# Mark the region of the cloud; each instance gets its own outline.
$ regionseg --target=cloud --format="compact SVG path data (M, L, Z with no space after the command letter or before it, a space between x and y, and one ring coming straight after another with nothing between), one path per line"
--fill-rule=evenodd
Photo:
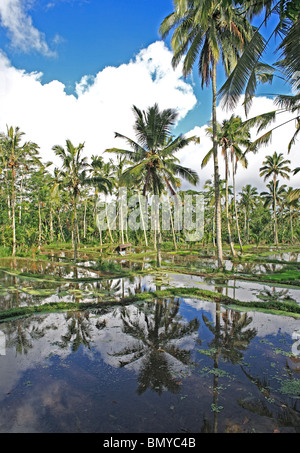
M293 169L299 165L299 145L296 143L289 154L287 152L288 144L295 131L295 121L291 121L273 131L271 143L266 146L261 147L257 153L249 153L247 157L248 161L248 165L246 169L239 165L237 170L236 181L237 190L241 190L244 185L250 184L256 187L261 191L265 189L266 182L259 175L259 170L266 156L272 154L276 151L284 154L285 158L291 161L290 169ZM189 136L196 135L200 138L200 145L195 145L191 144L188 148L181 151L178 155L183 165L191 167L198 171L200 178L200 187L202 187L207 179L212 179L214 170L212 160L201 170L202 159L211 148L212 144L210 139L206 134L206 126L201 127L196 127L188 133ZM252 107L248 115L248 119L256 116L277 109L273 100L266 97L254 97ZM242 99L234 112L228 112L219 106L217 108L217 119L221 124L224 119L229 119L232 113L239 116L244 120L246 119L243 106L243 99ZM255 129L252 129L251 134L252 139L256 138L274 127L284 123L295 116L290 113L282 113L274 123L257 135ZM290 180L280 179L280 183L289 185L295 187L299 187L299 174L290 177ZM225 173L224 168L224 161L219 152L219 165L221 177L224 178Z
M27 53L32 51L36 51L47 56L54 56L56 53L50 50L45 40L45 35L33 26L32 18L28 14L25 7L25 0L1 0L0 5L0 25L6 29L11 42L12 47L23 52Z
M85 142L85 155L100 154L107 148L120 145L114 138L114 131L134 137L132 105L145 109L157 102L161 109L169 107L177 109L181 119L196 105L196 99L191 86L182 79L180 68L174 72L171 66L172 54L162 42L156 42L141 51L129 63L114 67L107 67L94 76L85 75L76 85L76 95L67 95L63 84L56 80L43 85L41 73L27 73L13 67L5 56L0 53L0 75L2 79L0 85L0 130L5 130L6 124L20 127L26 134L26 138L39 143L41 155L47 160L55 160L55 156L51 149L56 144L64 145L67 138L75 144Z

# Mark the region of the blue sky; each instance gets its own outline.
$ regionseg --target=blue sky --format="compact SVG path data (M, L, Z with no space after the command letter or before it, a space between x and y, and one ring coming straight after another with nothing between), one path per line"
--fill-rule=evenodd
M173 11L173 0L112 0L17 0L32 21L32 25L41 33L50 53L40 52L30 47L25 50L15 46L11 38L11 33L7 27L0 27L0 49L4 50L15 68L24 69L28 72L39 71L43 72L42 83L48 83L53 80L58 80L64 84L66 93L70 94L75 92L75 84L86 74L95 75L107 66L118 66L131 60L142 49L160 39L158 30L163 19ZM201 107L195 109L181 122L181 129L190 128L192 123L201 125L208 121L210 116L210 101L211 97L210 88L201 90L199 86L195 68L194 75L194 88L197 98L201 100ZM265 93L273 92L277 87L270 89L267 85L261 91ZM224 81L223 72L219 70L219 82ZM273 49L269 52L271 59ZM168 38L165 42L169 46Z
M172 10L172 0L112 0L36 0L32 3L27 3L27 13L31 16L33 25L45 35L45 39L50 49L57 53L53 57L41 54L32 49L25 53L19 49L11 47L8 30L0 27L0 46L6 53L16 67L31 71L38 70L44 73L43 81L48 82L56 78L64 83L68 92L73 92L76 83L86 74L95 74L106 66L117 66L128 61L142 49L159 39L158 29L161 22ZM25 6L27 1L21 1Z
M43 74L42 82L47 83L53 80L60 80L65 86L65 91L69 94L74 93L76 83L86 74L94 75L107 66L118 66L131 60L142 49L161 38L158 31L162 20L173 11L173 4L172 0L70 0L17 0L31 20L34 27L41 32L49 49L49 55L31 48L24 51L13 44L10 32L7 27L0 27L0 48L6 53L14 67L31 72L40 70ZM209 105L210 95L210 89L201 90L196 82L195 91L197 98L201 98L201 108L189 115L189 127L195 116L196 124L202 124L208 120L210 115ZM273 86L271 90L268 86L261 89L262 93L271 93L278 88ZM224 81L222 69L219 73L219 81ZM271 61L274 48L272 44L269 55ZM195 68L194 75L195 81L197 76ZM13 0L1 0L9 2Z
M112 145L113 130L129 135L132 121L129 110L133 103L142 109L157 101L164 107L175 107L179 109L181 119L174 133L187 133L197 127L202 128L199 133L204 134L204 127L211 117L211 87L201 90L197 70L186 80L182 80L180 68L174 72L170 64L171 54L168 39L163 46L158 32L161 22L174 8L171 0L0 0L0 95L1 99L0 124L1 131L7 123L20 126L32 139L40 144L44 154L52 160L51 146L67 138L75 140L87 140L87 151L89 155ZM260 88L257 92L265 94L288 90L276 81L272 86L267 85ZM257 108L254 113L268 107L268 99L256 102ZM189 164L196 164L192 152L182 158ZM268 61L273 61L275 45L272 41L268 54ZM223 71L218 72L219 88L224 80ZM96 133L104 140L96 146ZM203 137L202 148L210 146ZM225 114L220 112L219 119L225 119ZM198 156L196 166L201 166ZM286 149L286 144L281 144L282 149ZM211 174L210 168L205 178ZM103 128L100 134L101 120Z

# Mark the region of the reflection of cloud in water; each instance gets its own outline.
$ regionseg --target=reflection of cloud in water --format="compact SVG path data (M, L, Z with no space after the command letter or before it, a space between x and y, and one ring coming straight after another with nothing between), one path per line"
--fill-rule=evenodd
M172 286L180 287L183 286L199 288L199 289L215 291L220 288L222 294L241 301L259 301L258 294L266 289L273 291L274 287L273 285L269 285L265 282L261 283L257 282L240 280L236 279L220 280L217 279L213 282L208 280L201 276L169 274L169 281ZM288 288L288 295L300 304L300 289L292 288Z
M62 336L66 335L68 325L66 319L66 314L48 314L17 321L21 326L27 323L25 329L27 333L34 332L38 329L44 332L44 336L31 339L32 346L25 355L17 355L14 346L10 346L7 340L6 356L0 356L0 397L1 401L15 387L27 370L49 366L49 358L53 356L59 357L60 361L67 359L71 353L71 346L63 349L59 346ZM145 314L141 310L143 305L138 304L124 307L115 307L104 314L96 314L90 313L88 320L91 330L91 343L92 349L82 348L82 352L92 358L97 351L105 363L111 367L118 368L120 363L120 357L116 356L125 346L129 347L137 342L123 331L122 314L125 308L132 322L138 322L141 328L146 328ZM293 332L299 328L299 320L291 317L280 316L249 311L248 315L252 320L250 327L257 330L257 337L263 338L268 335L275 335L279 332L292 336ZM201 322L202 310L213 320L215 319L216 303L190 298L185 298L181 305L180 314L183 324L187 323L186 319L191 319L197 316ZM173 342L176 347L186 350L190 350L195 347L195 342L197 338L197 332L193 332L180 339L170 340L169 345ZM170 360L174 371L178 373L188 372L180 361L165 352L165 357ZM127 366L127 368L138 372L142 363L142 358ZM14 322L9 323L2 323L1 328L4 332L12 327ZM225 307L221 306L221 311L225 311Z

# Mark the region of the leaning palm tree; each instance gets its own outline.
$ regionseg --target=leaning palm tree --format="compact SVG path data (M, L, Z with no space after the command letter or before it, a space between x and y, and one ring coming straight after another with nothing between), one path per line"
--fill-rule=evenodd
M185 77L191 73L196 59L198 59L199 74L201 78L201 86L212 84L212 111L214 175L216 214L216 228L218 259L218 267L223 266L223 258L221 228L221 211L219 187L219 168L217 146L217 122L216 113L217 91L217 63L221 60L227 75L231 73L236 64L245 44L249 41L253 34L253 29L243 13L243 9L239 7L233 7L229 2L194 0L175 0L174 5L175 11L164 19L160 28L161 36L165 37L174 29L171 44L174 54L172 63L175 68L183 59L183 73Z
M260 170L260 176L264 176L264 181L271 177L273 177L272 183L271 187L269 184L269 191L271 188L274 192L272 197L274 220L274 241L277 246L278 244L277 217L276 214L276 206L278 199L277 193L279 189L277 177L279 176L286 179L289 179L290 167L289 169L290 160L285 160L282 153L273 152L275 153L271 156L267 156Z
M180 176L195 186L198 182L199 178L196 172L192 169L181 166L178 159L173 155L178 151L185 147L192 141L199 141L196 137L185 138L184 136L180 135L170 141L171 133L171 129L174 125L178 115L176 111L172 109L160 110L156 103L153 107L149 107L145 112L133 105L133 112L135 116L134 130L136 134L137 141L132 140L126 136L115 132L115 136L125 140L131 149L130 150L115 148L107 149L106 152L112 152L117 154L126 156L131 163L122 174L121 180L125 183L143 180L143 195L153 194L160 197L166 187L172 195L175 195L178 182L176 176ZM161 239L161 233L158 219L155 228L157 231L156 237L157 259L157 266L161 266L161 257L160 253Z

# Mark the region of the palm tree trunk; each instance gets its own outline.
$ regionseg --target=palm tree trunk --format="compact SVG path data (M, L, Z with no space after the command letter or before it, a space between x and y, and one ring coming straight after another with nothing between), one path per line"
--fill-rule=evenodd
M112 243L114 243L114 242L111 231L110 227L109 216L108 217L107 203L106 196L105 199L105 208L106 212L107 224L108 229L110 238Z
M144 233L145 243L146 247L148 247L148 243L146 231L145 226L144 220L143 211L141 204L140 192L138 190L139 205L140 209L140 213L142 225Z
M11 219L11 203L9 191L9 184L7 174L7 169L6 164L4 168L5 172L5 181L7 193L7 200L8 212L9 222Z
M86 216L87 206L87 202L85 202L84 207L84 211L83 226L83 236L85 240L86 238Z
M77 200L75 195L74 202L74 214L73 229L74 247L74 261L78 260L77 259L77 252L78 234L77 215Z
M123 245L124 243L124 237L123 220L123 216L122 205L122 201L120 201L119 206L120 204L119 215L119 224L121 232L121 237L120 235L119 240Z
M22 210L23 193L23 179L24 175L22 173L20 188L20 197L19 204L20 202L19 209L19 224L21 224Z
M247 244L249 244L249 222L250 224L249 219L249 215L247 215Z
M12 256L15 256L16 250L16 237L15 218L15 204L16 200L15 185L15 170L13 166L12 173L12 195L11 199L12 219L12 228L13 232L12 251Z
M154 229L156 241L157 263L157 267L161 267L161 237L160 222L159 207L158 205L157 215L155 215L155 229ZM157 191L154 191L154 195L157 195L156 192Z
M216 221L215 206L213 209L213 223L212 221L213 225L213 246L215 249L216 244L215 239L215 225Z
M292 243L294 242L293 227L292 215L291 208L289 208L290 222L291 235L291 239Z
M156 238L157 256L157 267L161 267L161 233L159 221L158 219L158 228Z
M274 176L273 183L273 195L274 217L274 241L276 246L278 245L278 241L277 224L277 217L276 212L277 208L276 197L276 179Z
M38 250L42 249L41 248L42 233L42 229L41 214L41 203L42 202L38 201L38 209L39 225L39 235L38 246Z
M53 217L52 206L50 206L50 239L52 243L54 239L53 230Z
M231 233L231 229L229 215L229 210L228 205L229 207L228 192L228 159L227 150L224 150L225 162L225 174L226 194L226 198L225 202L226 206L226 212L227 224L229 240L231 252L234 258L235 257L237 256L236 253L232 239Z
M215 198L216 220L216 233L217 251L218 267L223 267L223 257L222 242L221 219L221 211L220 190L219 179L220 181L219 171L217 143L217 130L216 107L217 92L216 79L216 62L214 59L213 63L212 76L212 86L213 100L212 113L213 135L213 147L214 169L214 176Z
M237 206L236 199L236 194L235 175L235 171L234 158L232 154L232 169L233 173L232 177L233 181L233 185L234 203L235 215L236 221L236 225L239 243L241 251L243 251L243 249L240 232L238 218Z
M175 250L177 250L176 237L175 238L174 224L172 215L172 211L169 197L168 200L168 204L170 215L171 226L172 230L173 242Z
M59 226L62 240L63 240L64 243L65 241L65 240L63 232L61 223L60 216L59 208L57 209L58 213L57 214Z

